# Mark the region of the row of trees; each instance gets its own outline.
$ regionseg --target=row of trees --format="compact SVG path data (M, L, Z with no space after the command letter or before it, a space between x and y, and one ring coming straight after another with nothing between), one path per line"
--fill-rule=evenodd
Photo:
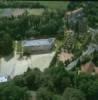
M79 2L70 2L68 6L68 10L72 10L76 9L80 7L83 7L84 9L85 14L88 19L88 24L90 27L97 28L98 26L98 3L97 2L89 1L83 1Z
M10 8L8 7L13 8L46 8L46 7L38 2L27 2L19 1L21 2L17 1L0 1L0 8Z

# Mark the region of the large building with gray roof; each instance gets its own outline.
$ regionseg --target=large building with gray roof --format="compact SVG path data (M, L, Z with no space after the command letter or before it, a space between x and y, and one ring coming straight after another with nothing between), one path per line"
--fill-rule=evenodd
M52 47L53 48L55 40L55 38L49 38L47 39L38 39L26 40L22 41L22 46L24 54L25 53L33 53L38 52L36 53L40 52L38 53L42 52L46 52L51 51Z

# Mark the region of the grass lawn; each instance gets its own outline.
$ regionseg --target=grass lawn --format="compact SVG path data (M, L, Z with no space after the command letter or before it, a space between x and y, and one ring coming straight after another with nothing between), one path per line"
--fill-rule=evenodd
M36 1L43 5L47 6L48 8L55 9L66 9L67 5L68 5L68 1Z
M56 49L54 50L58 51L59 47L60 49L61 47L64 43L64 39L61 40L57 39L56 40L55 44L56 42Z
M37 8L32 9L34 8L31 9L25 8L18 9L20 8L6 8L4 9L0 9L0 14L1 18L3 16L12 16L10 15L17 16L22 14L26 11L28 11L28 14L31 15L41 15L44 11L44 9L39 8L41 9Z
M67 6L69 2L67 1L36 1L38 0L34 1L30 1L26 0L28 1L24 1L20 0L22 1L8 1L9 5L10 3L15 4L15 3L18 4L23 4L21 3L29 4L30 2L30 4L34 2L37 3L35 2L42 4L40 5L44 5L48 7L48 8L55 9L66 9Z
M16 8L17 9L13 8L7 8L3 9L0 9L0 16L6 16L15 15L18 16L16 15L21 14L26 11L24 10L27 10L28 11L30 15L41 15L43 13L44 9L38 8L34 8L30 9L26 8L20 8L22 9ZM60 9L66 9L69 2L67 1L12 1L14 2L8 1L9 5L11 3L15 3L15 2L19 4L25 3L29 3L27 4L31 3L30 4L34 2L38 2L42 5L46 6L47 7L51 10Z

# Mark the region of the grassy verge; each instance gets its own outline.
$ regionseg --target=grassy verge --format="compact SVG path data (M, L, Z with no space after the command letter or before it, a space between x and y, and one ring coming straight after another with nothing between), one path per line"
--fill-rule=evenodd
M50 67L51 67L55 66L57 62L57 58L59 50L60 50L64 43L64 38L60 39L56 39L55 43L56 45L54 52L55 51L56 52L55 55L52 60L49 66Z
M19 53L23 52L22 51L22 46L20 41L14 41L13 46L14 48L14 52Z

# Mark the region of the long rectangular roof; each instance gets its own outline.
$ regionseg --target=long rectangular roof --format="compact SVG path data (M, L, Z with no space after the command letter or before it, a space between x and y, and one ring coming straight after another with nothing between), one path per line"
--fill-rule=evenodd
M54 38L50 38L48 39L43 39L31 40L26 40L22 41L22 46L38 46L45 45L49 45L56 39Z

